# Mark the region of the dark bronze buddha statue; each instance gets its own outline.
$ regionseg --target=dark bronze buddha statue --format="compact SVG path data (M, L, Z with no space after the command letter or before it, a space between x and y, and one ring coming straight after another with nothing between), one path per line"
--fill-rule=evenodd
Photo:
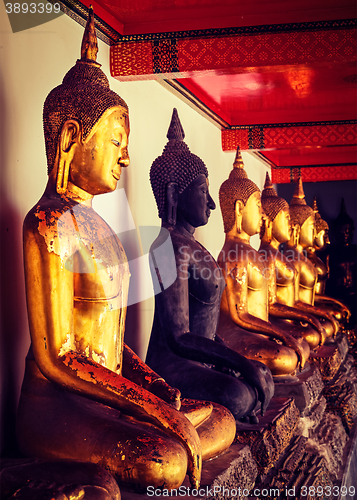
M258 407L263 413L273 395L274 387L270 371L261 362L249 360L227 347L216 332L218 321L221 296L224 286L224 280L220 269L212 256L194 237L195 228L206 224L215 205L209 193L207 169L202 160L190 152L184 141L184 133L175 109L167 136L169 140L161 156L156 159L151 167L150 176L152 186L162 224L161 232L151 249L153 280L160 283L161 291L155 297L155 316L146 361L154 370L159 372L169 383L179 388L184 397L209 400L222 405L229 409L237 419L247 416L256 421L254 414ZM160 248L167 238L171 239L173 252L160 252ZM173 284L166 278L176 271L176 278ZM166 280L170 283L170 287L165 287Z
M326 291L329 295L341 301L348 307L351 312L351 317L348 325L353 327L356 323L356 314L357 300L356 296L357 286L357 245L353 244L354 222L347 212L344 200L342 198L340 212L333 224L334 243L330 245L329 254L330 275L327 282Z

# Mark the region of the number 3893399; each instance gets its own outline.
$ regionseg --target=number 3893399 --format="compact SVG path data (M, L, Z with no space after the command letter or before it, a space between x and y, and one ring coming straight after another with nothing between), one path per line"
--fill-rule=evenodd
M26 13L35 14L49 14L53 13L58 14L60 11L60 4L58 3L52 4L48 2L44 3L19 3L6 3L5 5L7 14L28 14Z

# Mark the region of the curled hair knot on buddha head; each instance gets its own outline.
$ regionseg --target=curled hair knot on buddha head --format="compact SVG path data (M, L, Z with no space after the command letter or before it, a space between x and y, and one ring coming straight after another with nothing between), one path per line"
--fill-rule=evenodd
M178 116L177 110L174 108L170 125L167 134L168 142L165 147L161 156L155 159L150 170L150 180L155 199L157 204L159 217L163 220L166 216L167 204L167 188L170 183L175 183L177 186L177 194L181 194L189 185L195 179L202 173L208 178L208 171L203 161L197 156L191 153L184 141L185 134Z
M63 125L68 120L76 120L81 126L82 142L86 139L105 111L113 107L121 106L128 113L128 107L123 99L109 88L109 82L105 74L100 68L100 64L96 62L97 42L94 24L94 15L91 7L82 43L81 57L65 76L61 85L53 89L46 98L43 111L43 122L48 170L49 174L54 167L57 151L57 146Z
M292 199L290 203L290 213L291 223L294 225L298 225L301 227L306 220L311 216L314 216L314 212L312 208L307 205L306 202L301 178L300 176L296 184L295 191Z
M237 201L241 200L245 206L250 196L255 192L260 191L257 185L247 177L240 151L239 146L238 146L234 163L233 164L233 168L227 180L222 183L219 192L219 199L222 215L225 233L229 232L234 227L235 221L235 206Z
M323 230L327 232L329 230L329 226L327 222L323 220L319 212L316 196L315 196L313 200L313 203L312 208L314 212L315 216L315 224L316 234L318 234Z
M289 209L289 206L285 199L279 197L270 179L268 171L266 177L265 183L261 198L262 206L267 217L273 222L280 211L285 209Z

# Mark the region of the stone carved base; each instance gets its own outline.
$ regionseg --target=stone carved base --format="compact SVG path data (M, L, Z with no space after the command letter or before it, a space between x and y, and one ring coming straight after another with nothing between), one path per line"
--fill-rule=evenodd
M269 498L272 500L283 499L295 499L302 498L312 500L326 498L317 494L317 486L325 488L333 486L329 473L326 462L324 457L318 456L306 448L308 439L302 436L296 436L286 451L284 456L271 471L262 483L254 485L263 492L268 490L270 494ZM262 500L264 496L253 497L258 500ZM313 496L307 493L314 492Z
M275 379L275 397L280 398L293 398L296 406L301 413L308 413L311 408L316 404L323 389L324 385L319 370L313 365L307 364L303 371L297 375L297 380L283 382L279 382L278 378Z
M310 438L306 445L306 449L317 455L325 458L326 462L331 478L334 482L341 479L343 470L343 460L344 452L348 439L347 435L341 420L338 416L328 412L326 412L323 417L318 428L310 434Z
M357 371L355 367L354 358L350 355L348 355L335 378L329 383L327 383L323 393L325 395L327 402L327 408L329 412L338 415L341 419L347 433L350 432L357 418Z
M325 397L321 395L319 399L315 405L311 408L307 414L301 415L297 429L296 434L309 438L311 432L317 428L321 421L326 409L327 404Z
M344 334L340 334L333 343L323 345L318 351L310 353L309 361L318 368L324 381L330 381L335 377L348 352L348 342L346 337Z
M248 445L251 450L253 457L257 463L260 477L265 476L268 471L273 467L282 455L289 444L294 434L298 424L300 415L293 399L276 398L274 397L271 401L265 416L260 418L259 424L251 424L237 423L237 432L235 441L241 444Z

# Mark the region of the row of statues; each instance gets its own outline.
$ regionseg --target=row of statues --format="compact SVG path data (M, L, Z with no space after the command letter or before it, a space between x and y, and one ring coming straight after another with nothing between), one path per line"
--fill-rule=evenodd
M274 381L293 379L308 361L311 350L315 351L326 342L332 342L342 321L349 315L348 309L340 301L322 298L315 307L316 266L306 257L305 250L314 246L316 217L313 209L306 205L300 181L290 206L278 196L268 178L263 192L247 177L239 150L228 179L222 184L219 195L226 239L217 261L194 237L195 228L206 224L215 204L209 193L208 172L203 162L188 149L178 114L174 109L165 149L150 168L150 179L163 227L150 252L153 277L160 283L161 292L155 296L155 314L146 363L124 344L125 314L130 271L122 244L109 226L92 208L92 196L115 190L122 168L128 166L129 115L126 103L109 88L109 82L96 61L97 47L92 10L82 44L81 58L46 99L43 116L49 178L44 194L26 217L24 224L24 256L27 301L31 340L17 418L17 436L23 453L46 460L72 460L97 463L108 469L120 484L142 488L149 486L171 488L180 487L187 473L194 488L199 485L203 460L214 457L226 450L234 440L237 419L256 423L274 395ZM250 237L259 232L262 237L259 252L250 245ZM170 276L174 266L177 272L175 283L165 288L165 273ZM168 235L172 243L173 254L161 250ZM278 249L285 242L291 258Z

